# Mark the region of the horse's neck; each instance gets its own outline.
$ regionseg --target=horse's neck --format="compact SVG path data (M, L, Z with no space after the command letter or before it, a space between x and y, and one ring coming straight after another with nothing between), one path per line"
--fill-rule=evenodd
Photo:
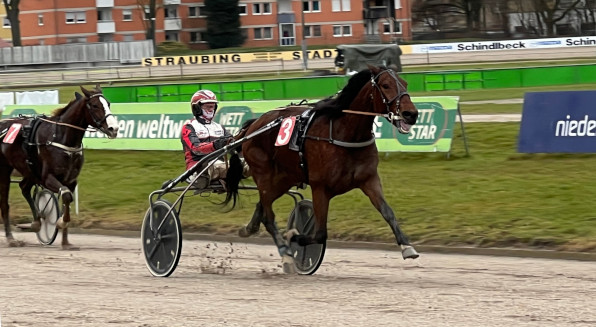
M55 141L65 145L74 146L80 145L84 136L84 131L89 125L86 119L83 108L82 108L85 104L84 100L79 100L71 105L70 107L59 116L55 117L54 121L58 123L55 127ZM82 130L69 126L68 125L76 126L84 130ZM62 124L69 124L67 125L61 125Z
M347 136L354 141L369 140L375 118L375 116L362 114L347 113L337 122L342 124L341 125L334 123L334 128L337 132ZM368 92L367 92L366 95L357 97L349 106L348 110L362 112L370 112L370 108L374 105Z

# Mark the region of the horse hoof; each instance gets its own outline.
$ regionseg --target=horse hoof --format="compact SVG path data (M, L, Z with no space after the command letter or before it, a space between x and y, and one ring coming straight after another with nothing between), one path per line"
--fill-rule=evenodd
M411 246L407 246L403 248L402 252L402 256L404 260L407 259L415 259L419 257L419 255L415 249Z
M256 231L249 231L245 225L244 227L240 228L238 233L240 237L246 238L251 236L258 232L258 228Z
M81 250L80 249L80 247L75 246L71 244L62 244L62 250L75 251Z
M11 247L23 247L27 244L23 241L15 240L16 239L12 239L8 241L8 246Z
M41 227L41 222L39 221L35 221L31 223L30 227L31 231L36 233L40 231Z
M295 266L293 257L288 255L284 255L283 257L282 255L282 268L284 273L287 274L297 274L297 271Z

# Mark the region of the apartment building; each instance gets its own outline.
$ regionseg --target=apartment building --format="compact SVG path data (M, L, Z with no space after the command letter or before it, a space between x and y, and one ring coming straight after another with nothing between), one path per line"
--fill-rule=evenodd
M243 47L260 47L300 45L304 42L308 45L323 45L365 43L384 43L411 39L411 0L240 0L239 4L242 31L246 37ZM147 7L142 6L149 0L29 0L20 2L20 25L23 45L47 45L54 44L144 40L150 21L146 17ZM195 49L207 49L209 45L205 42L206 18L203 1L181 0L158 0L159 7L155 16L156 44L169 40L182 42ZM4 28L11 28L4 15Z

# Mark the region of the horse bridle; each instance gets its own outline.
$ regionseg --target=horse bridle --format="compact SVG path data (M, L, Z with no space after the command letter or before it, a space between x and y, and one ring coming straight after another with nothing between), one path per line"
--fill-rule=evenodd
M387 113L383 114L359 111L351 110L343 110L343 112L356 114L380 116L386 118L390 123L394 124L401 118L400 107L400 99L405 95L409 95L406 87L399 80L395 73L392 69L387 69L382 71L376 75L371 74L371 85L378 90L381 96L382 100L385 105ZM384 73L388 73L396 82L398 93L395 97L389 100L385 95L377 82L378 78ZM395 113L390 110L391 104L396 100L396 111ZM370 96L374 99L374 91Z
M103 119L98 119L97 120L96 115L94 115L88 100L92 99L92 98L100 96L103 97L103 93L97 93L88 97L86 103L87 108L92 119L97 127L95 127L101 130L101 128L99 127L102 123L106 121L109 116L113 116L114 115L110 112L109 114L104 115ZM105 107L104 109L104 114L105 112Z

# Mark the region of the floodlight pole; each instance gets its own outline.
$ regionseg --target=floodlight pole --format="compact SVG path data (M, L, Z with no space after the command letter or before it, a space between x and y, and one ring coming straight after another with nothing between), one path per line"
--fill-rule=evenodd
M302 48L303 66L304 70L307 70L308 68L307 48L307 44L305 36L306 27L305 23L304 8L302 3L301 6L301 11L302 31L302 42L301 46Z

